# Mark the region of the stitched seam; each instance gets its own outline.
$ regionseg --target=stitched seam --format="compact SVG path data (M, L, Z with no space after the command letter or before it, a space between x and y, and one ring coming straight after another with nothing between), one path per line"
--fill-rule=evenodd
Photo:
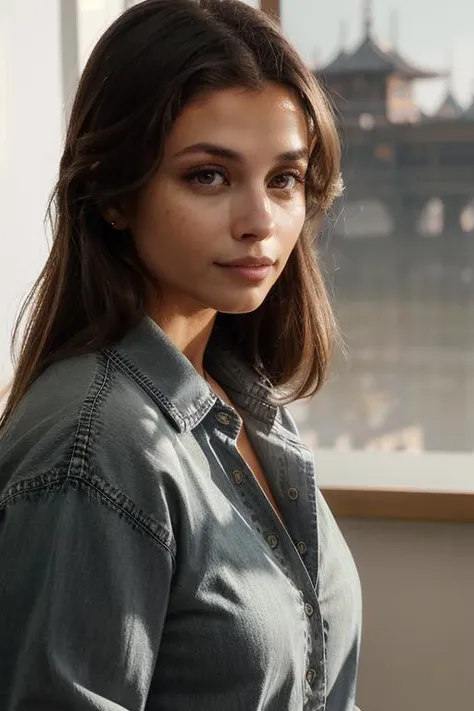
M105 364L105 370L104 374L103 379L94 398L91 406L89 415L86 427L86 435L84 445L84 451L88 448L89 441L90 441L93 416L95 413L96 406L105 387L108 377L110 365L108 359ZM85 456L83 456L81 469L80 476L84 475L85 463Z
M276 434L283 436L288 443L294 448L298 450L307 452L312 457L312 451L310 447L300 440L296 434L284 425L276 421L273 426Z
M146 526L138 519L129 512L105 492L101 491L94 483L87 480L80 476L76 476L71 479L75 479L81 483L83 483L96 491L99 497L104 499L114 508L120 511L127 519L131 520L142 530L166 549L174 557L172 552L167 544L162 541L157 534L156 534Z
M192 429L212 408L214 402L212 398L207 398L198 404L193 414L189 415L182 415L173 403L161 391L154 387L153 383L129 361L122 355L112 350L107 349L105 352L108 358L112 360L117 367L124 371L137 382L153 399L158 401L167 411L178 426L180 430Z
M151 382L126 359L115 351L107 349L105 352L108 358L119 368L127 373L131 377L139 383L143 388L154 400L158 400L159 403L169 411L169 412L179 425L183 422L183 418L170 400L163 395L163 393L152 386Z
M254 407L261 406L269 411L269 419L274 417L278 409L277 405L269 400L269 393L268 389L260 379L256 381L253 377L249 381L249 373L247 369L242 367L240 363L236 362L234 353L223 345L217 344L215 350L220 353L228 362L225 371L235 378L243 389L242 392L237 388L228 388L239 394L243 394L245 398L250 398ZM269 423L259 417L257 413L252 411L252 415L266 424ZM215 361L215 353L211 358Z
M53 481L46 482L17 491L13 492L0 501L0 511L19 499L22 499L25 495L38 492L45 489L55 490L59 488L64 482L76 482L94 490L100 499L102 499L106 502L114 509L121 512L124 517L128 522L132 522L152 539L158 543L169 552L174 560L174 554L170 548L155 532L145 525L136 517L128 511L110 496L81 475L57 475L62 477L57 478Z
M77 426L67 475L70 476L73 468L75 465L76 455L80 460L80 476L84 475L87 454L93 417L97 403L103 391L108 378L109 368L109 360L105 361L105 370L101 382L97 383L96 376L83 403L79 414ZM84 410L88 406L90 395L97 386L97 391L94 396L90 405L90 411L88 415ZM84 419L86 424L85 433L83 436ZM102 364L98 362L98 369ZM79 454L80 449L83 451Z
M24 494L34 493L43 489L54 488L58 487L59 481L55 480L54 482L47 482L26 488L13 492L9 494L4 498L0 500L0 510L5 508L12 503L14 503L17 499L21 499Z
M274 411L276 408L258 396L247 390L243 393L246 403L246 408L251 416L256 420L263 424L272 427L275 421L276 416ZM234 388L228 387L229 393L233 392L241 396L241 392ZM260 408L264 409L266 412L262 414Z

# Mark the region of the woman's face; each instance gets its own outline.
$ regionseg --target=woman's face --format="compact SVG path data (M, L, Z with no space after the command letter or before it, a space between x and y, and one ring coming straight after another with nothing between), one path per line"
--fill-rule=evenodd
M280 275L298 239L305 220L305 179L309 146L308 125L303 111L291 93L278 85L268 84L262 91L227 89L205 95L187 105L177 119L166 141L163 160L154 178L141 195L127 225L131 230L139 256L159 285L160 302L157 295L151 296L150 312L154 314L168 305L175 312L188 313L208 309L214 312L237 313L249 312L259 307Z

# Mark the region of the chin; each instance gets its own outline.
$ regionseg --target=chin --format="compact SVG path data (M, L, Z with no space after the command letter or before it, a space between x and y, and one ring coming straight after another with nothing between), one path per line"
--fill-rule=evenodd
M258 295L256 294L252 296L248 295L246 298L226 299L216 299L211 307L219 313L234 314L240 314L251 313L260 307L264 301L267 295L267 292L263 295Z

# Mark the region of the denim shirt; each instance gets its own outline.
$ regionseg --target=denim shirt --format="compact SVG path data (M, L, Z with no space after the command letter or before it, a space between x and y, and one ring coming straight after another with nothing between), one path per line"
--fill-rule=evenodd
M191 364L148 317L114 348L54 364L34 382L0 435L0 704L1 711L140 711L350 711L354 710L361 614L360 585L354 562L332 515L316 485L312 452L301 442L288 411L273 402L271 390L247 370L225 345L211 344L206 355L206 366L238 409L221 402ZM235 446L242 417L283 519L284 526Z

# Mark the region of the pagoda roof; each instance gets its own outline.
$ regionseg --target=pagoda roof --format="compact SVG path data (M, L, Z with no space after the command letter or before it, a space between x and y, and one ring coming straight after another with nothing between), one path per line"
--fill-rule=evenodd
M361 43L352 52L341 51L331 62L317 72L329 77L336 75L348 75L358 73L370 73L386 75L397 74L409 79L426 78L436 78L444 75L436 71L427 71L412 64L400 55L395 49L385 50L373 39L371 35L367 34Z
M471 119L474 120L474 98L473 96L472 102L468 108L464 111L463 117L467 119Z
M459 118L466 113L450 89L449 89L446 95L441 104L437 110L434 115L435 118L445 118L450 119L455 118Z
M341 50L333 60L323 69L324 73L333 73L331 74L339 73L340 71L344 72L346 67L346 63L349 55L345 50Z

